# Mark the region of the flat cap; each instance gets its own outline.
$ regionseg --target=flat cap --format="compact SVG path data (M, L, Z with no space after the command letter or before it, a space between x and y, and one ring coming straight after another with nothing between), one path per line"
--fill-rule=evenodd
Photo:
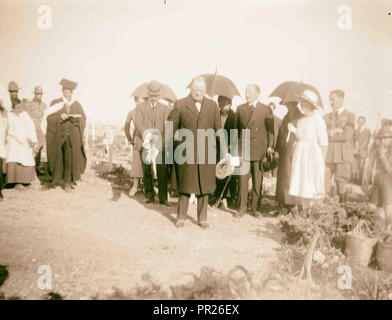
M12 81L11 81L8 86L8 90L11 91L18 91L19 89L19 88L16 82Z
M43 92L42 87L40 86L36 86L34 89L34 94L42 94Z

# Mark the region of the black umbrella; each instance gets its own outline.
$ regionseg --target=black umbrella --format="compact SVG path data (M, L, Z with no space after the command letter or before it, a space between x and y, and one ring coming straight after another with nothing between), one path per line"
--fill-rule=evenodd
M221 95L227 97L231 99L235 96L241 96L233 81L226 77L220 75L214 74L204 74L199 76L204 78L206 82L206 92L211 98L215 95ZM186 88L190 88L190 83Z
M298 103L298 97L306 90L310 90L317 94L318 98L318 102L317 102L319 106L323 107L322 100L320 95L317 89L311 85L300 82L293 81L289 81L281 84L270 94L270 97L278 97L282 99L280 103L283 105L287 103Z

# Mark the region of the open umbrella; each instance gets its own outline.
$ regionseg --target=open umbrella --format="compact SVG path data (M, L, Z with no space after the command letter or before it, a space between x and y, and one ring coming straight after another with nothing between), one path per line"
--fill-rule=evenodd
M298 96L302 94L306 90L308 89L316 93L318 97L318 104L323 108L322 100L320 95L317 89L311 85L300 82L293 81L289 81L281 84L270 94L270 97L278 97L282 99L281 104L285 104L289 102L298 102Z
M240 94L234 83L228 78L220 75L214 74L204 74L199 76L204 78L206 82L207 89L206 93L211 97L215 95L221 95L227 97L231 99L235 96L240 96ZM186 88L190 88L190 83Z
M161 87L161 90L159 98L165 100L172 102L175 102L177 99L175 94L172 89L168 86L162 83L160 83ZM148 87L149 82L140 85L132 92L131 96L133 96L143 98L147 98L148 96L147 85Z

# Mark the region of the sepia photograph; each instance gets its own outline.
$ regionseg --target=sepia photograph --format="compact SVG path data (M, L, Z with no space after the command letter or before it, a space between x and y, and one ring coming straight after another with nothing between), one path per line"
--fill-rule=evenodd
M392 300L392 0L379 0L0 0L0 300L97 300L151 301L141 309L145 318L201 318L206 317L235 318L256 311L261 300Z

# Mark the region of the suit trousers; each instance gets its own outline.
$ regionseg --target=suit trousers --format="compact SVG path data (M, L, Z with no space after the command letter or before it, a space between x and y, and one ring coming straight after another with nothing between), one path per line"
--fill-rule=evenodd
M168 178L167 175L167 167L164 161L164 153L160 152L157 158L162 157L162 164L156 164L157 177L158 183L158 194L160 202L164 202L168 200L167 189ZM145 193L146 198L150 199L154 199L155 194L153 182L153 171L152 164L146 164L143 160L142 154L143 150L140 151L140 156L142 164L143 174L143 178Z
M3 161L6 161L4 160L0 157L0 192L3 188L5 183L5 175L3 175Z
M198 222L206 222L207 220L208 195L196 195L197 199L197 216ZM185 220L187 216L187 214L189 203L190 194L181 193L179 199L178 210L178 214L177 219L180 220Z
M63 162L63 174L64 184L71 183L72 179L72 148L70 140L68 136L67 136L62 146Z
M250 171L246 174L240 176L240 199L239 212L244 214L247 210L248 190L249 179L251 175L252 178L252 195L251 210L252 212L256 211L260 204L262 197L262 191L263 173L260 169L260 161L250 161Z
M346 187L345 189L346 184L350 181L351 177L352 168L352 164L348 162L344 162L342 163L327 163L327 167L331 168L330 169L331 175L334 175L334 178L336 182L337 191L338 195L343 196L344 196Z
M224 179L216 179L216 189L214 193L214 196L217 201L221 196L221 199L228 199L228 194L230 191L230 199L234 200L236 197L236 176L231 176L229 181L227 184L227 179L228 181L229 177L227 177Z

